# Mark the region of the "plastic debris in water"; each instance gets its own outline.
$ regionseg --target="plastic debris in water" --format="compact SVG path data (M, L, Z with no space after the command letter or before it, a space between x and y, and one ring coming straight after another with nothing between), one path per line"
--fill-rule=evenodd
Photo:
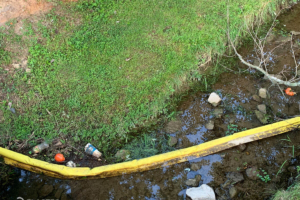
M184 171L190 172L192 170L189 168L185 168Z
M296 94L294 91L293 93L291 88L287 88L285 91L286 94L290 96L294 96Z

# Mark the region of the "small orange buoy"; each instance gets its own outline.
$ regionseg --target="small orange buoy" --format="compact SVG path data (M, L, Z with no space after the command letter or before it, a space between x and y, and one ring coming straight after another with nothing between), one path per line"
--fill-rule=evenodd
M293 96L297 93L293 92L292 92L291 88L287 88L285 91L286 94L290 96Z
M56 162L61 162L65 161L64 155L60 153L59 153L54 156L56 157L54 157Z

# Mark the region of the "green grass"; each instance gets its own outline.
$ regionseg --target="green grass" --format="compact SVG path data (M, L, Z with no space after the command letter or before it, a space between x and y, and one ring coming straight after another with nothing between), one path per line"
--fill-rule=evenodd
M283 190L277 191L273 198L273 200L299 200L300 198L300 185L299 183L295 183L297 184L294 184L286 190Z
M0 64L4 65L11 62L11 57L18 54L3 52L4 44L19 45L23 48L29 48L28 66L32 70L29 74L20 70L13 76L6 76L6 83L1 86L1 105L2 117L0 129L3 134L1 146L5 146L8 138L26 139L34 130L35 137L39 137L51 139L57 137L79 137L81 142L91 141L98 149L107 154L124 141L128 139L128 133L132 130L150 123L160 115L169 113L176 99L170 98L194 73L199 80L203 77L198 72L198 64L205 62L206 55L214 56L223 54L226 49L226 15L228 2L216 0L161 0L143 1L137 0L127 1L97 0L89 1L83 0L68 6L62 5L65 14L58 15L53 11L47 14L35 23L24 21L23 35L19 36L13 33L14 26L1 31ZM240 28L246 21L250 22L267 0L230 0L230 23L232 38L236 36L241 38L243 34ZM265 13L274 11L279 2L274 1L266 7ZM16 111L15 115L7 109L7 105L11 100ZM216 68L210 71L212 75L217 75L220 71ZM207 88L207 79L203 79Z

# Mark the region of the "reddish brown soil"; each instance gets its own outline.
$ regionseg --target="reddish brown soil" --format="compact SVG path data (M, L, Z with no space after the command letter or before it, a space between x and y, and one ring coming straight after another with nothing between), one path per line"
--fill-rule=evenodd
M38 14L49 11L50 10L54 7L53 3L50 3L43 0L1 0L0 3L0 26L4 25L6 22L15 18L19 18L20 19L25 18L33 14L37 15ZM78 0L63 0L63 2L71 2L76 1Z

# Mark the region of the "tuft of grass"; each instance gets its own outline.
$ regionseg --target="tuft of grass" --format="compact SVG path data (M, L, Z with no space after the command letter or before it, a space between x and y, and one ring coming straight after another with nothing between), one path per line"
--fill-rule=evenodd
M27 74L23 68L7 78L5 86L1 88L1 105L0 118L3 114L0 130L4 135L11 135L2 140L1 146L5 146L6 138L19 139L24 139L34 131L36 138L53 138L66 135L73 137L78 136L81 142L91 142L106 155L110 154L122 143L128 139L128 133L132 130L151 123L160 115L169 114L176 99L170 97L186 83L191 77L202 81L204 90L208 90L211 77L203 77L198 72L198 65L203 63L207 60L202 55L209 57L216 55L222 55L226 51L227 1L208 0L171 0L138 1L80 0L76 3L60 6L63 11L58 13L54 10L46 14L37 22L24 21L23 35L15 35L14 30L14 24L0 31L6 37L0 37L8 45L19 45L21 49L28 48L28 67L32 72ZM258 12L264 7L264 17L268 12L273 13L279 3L274 1L267 5L268 0L232 0L230 4L230 26L232 38L238 37L242 38L244 34L241 28L244 23L252 23ZM11 63L10 52L0 54L0 64ZM7 109L8 102L12 101L16 114ZM216 77L219 68L213 68L210 72ZM0 53L5 48L0 45Z
M281 190L276 192L276 193L273 197L272 199L275 200L296 200L300 199L300 185L299 183L295 183L286 190Z
M124 149L128 150L131 152L130 157L130 159L139 159L149 157L155 155L159 153L164 153L175 150L175 148L173 147L168 146L168 139L166 139L166 135L161 135L157 138L155 134L148 134L144 133L143 135L134 139L129 143L125 145Z

